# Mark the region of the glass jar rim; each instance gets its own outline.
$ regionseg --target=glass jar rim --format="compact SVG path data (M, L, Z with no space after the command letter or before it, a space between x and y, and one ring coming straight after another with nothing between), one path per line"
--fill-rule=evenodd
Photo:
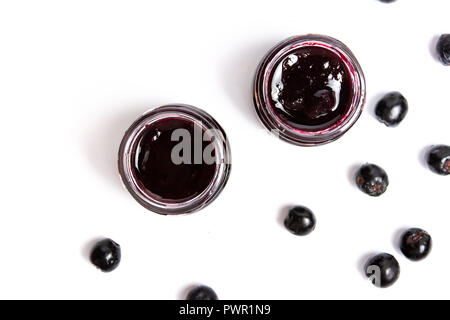
M231 154L228 140L224 131L217 121L204 111L191 105L181 104L171 104L152 108L146 112L134 122L126 131L119 147L118 160L119 175L124 186L138 203L147 209L156 213L166 215L174 215L192 213L204 208L216 198L226 185L231 169ZM133 155L137 147L137 143L148 125L164 119L169 119L172 118L180 118L190 121L206 130L214 135L213 139L216 161L215 174L208 186L199 194L192 198L183 201L169 200L162 199L152 194L139 184L133 171Z
M361 115L365 101L366 94L365 81L364 75L360 65L355 57L348 47L338 40L328 36L312 34L306 35L294 36L282 41L271 49L262 60L255 75L253 99L255 108L261 121L266 128L283 140L296 145L305 146L313 146L325 144L335 140L340 137L352 127ZM281 119L274 110L270 97L270 90L269 85L272 74L282 59L298 48L318 46L328 49L339 56L348 68L351 78L353 91L351 103L346 112L338 121L327 128L319 131L307 131L298 129L293 127Z

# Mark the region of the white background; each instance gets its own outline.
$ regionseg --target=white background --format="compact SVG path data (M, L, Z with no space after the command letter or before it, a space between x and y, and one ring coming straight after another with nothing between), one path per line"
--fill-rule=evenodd
M100 298L181 299L192 284L204 283L214 288L221 299L406 298L450 298L449 179L432 173L423 164L424 150L433 143L450 143L449 119L450 115L449 89L450 67L444 67L432 56L437 34L450 33L449 0L401 0L389 5L375 0L142 1L40 1L0 1L0 141L1 145L0 224L0 298ZM251 100L252 79L258 62L273 45L291 35L317 32L338 38L350 47L363 67L367 82L367 106L360 120L342 139L323 147L303 148L287 144L269 135L258 121ZM205 210L188 216L165 217L145 210L122 188L116 169L116 153L124 131L146 108L174 102L188 103L207 110L223 126L230 138L233 161L230 181L218 199ZM384 251L396 255L402 268L398 282L389 289L377 289L362 277L362 263L369 253ZM433 236L434 248L427 260L414 263L401 256L396 248L399 231L411 226L424 228ZM387 128L373 117L373 106L382 94L395 89L404 93L411 108L404 122L397 128ZM356 166L369 161L386 168L392 185L380 198L371 198L356 189L352 179ZM110 274L100 273L86 258L93 241L106 235L121 244L123 257L120 267ZM307 237L294 237L280 225L288 205L302 204L312 208L318 220L316 230Z

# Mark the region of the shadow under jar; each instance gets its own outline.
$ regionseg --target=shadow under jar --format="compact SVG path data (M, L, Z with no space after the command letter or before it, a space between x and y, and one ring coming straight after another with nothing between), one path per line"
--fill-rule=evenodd
M361 114L365 100L365 81L363 73L359 64L350 50L341 42L328 36L316 35L303 35L289 38L271 49L260 64L256 73L254 83L254 104L259 117L266 128L283 140L300 146L314 146L324 144L335 140L340 137L353 126Z
M231 167L231 157L229 144L224 131L216 121L207 113L193 106L176 104L158 107L150 110L136 120L126 132L120 146L118 163L120 176L124 185L137 202L146 208L160 214L170 215L196 212L203 208L214 200L225 186L228 179Z

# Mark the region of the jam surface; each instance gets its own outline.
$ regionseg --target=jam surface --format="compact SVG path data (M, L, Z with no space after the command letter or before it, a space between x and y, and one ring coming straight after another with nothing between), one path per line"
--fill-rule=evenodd
M291 52L279 62L272 72L270 83L270 91L271 101L275 111L282 121L295 128L306 131L317 131L325 129L339 121L346 113L351 105L352 97L352 82L350 73L344 61L335 53L323 47L315 46L308 46L299 48Z
M137 180L151 193L165 200L182 201L191 199L203 192L213 180L216 168L216 164L207 164L203 159L197 165L194 161L194 130L202 131L202 129L194 126L194 123L188 120L176 118L162 119L148 126L138 141L133 163ZM172 161L172 149L183 140L172 141L172 132L177 129L184 129L188 131L190 135L191 157L190 162L177 164ZM202 152L211 142L209 141L199 141L202 147ZM183 150L179 154L184 155Z

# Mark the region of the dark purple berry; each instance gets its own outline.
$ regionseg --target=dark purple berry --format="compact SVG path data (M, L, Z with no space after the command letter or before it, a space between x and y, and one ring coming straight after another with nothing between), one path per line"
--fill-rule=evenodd
M400 274L400 266L395 257L387 253L381 253L370 258L367 262L365 266L365 272L366 276L370 279L373 284L378 287L385 288L391 286L398 278Z
M202 286L204 285L193 288L187 295L186 300L218 300L218 298L216 294L210 287L204 286Z
M443 34L439 39L437 45L437 50L439 57L441 61L444 65L449 66L450 64L450 34Z
M120 262L121 258L121 252L120 245L110 239L105 239L96 243L91 252L90 257L91 262L103 272L108 272L112 271L117 268Z
M395 0L379 0L382 2L387 3L391 3L397 1Z
M427 158L427 163L430 170L438 174L442 175L446 175L450 174L450 146L444 145L437 145L432 147L428 153Z
M400 248L403 254L409 259L415 261L421 260L427 257L432 247L432 240L430 235L425 231L421 229L417 228L411 228L406 231L401 237Z
M408 110L408 103L404 96L397 92L392 92L387 94L377 103L375 111L376 116L379 121L383 123L387 126L396 126L404 119L407 114Z
M355 178L356 183L359 189L365 193L371 196L379 196L384 193L387 189L389 182L387 174L382 168L376 165L372 164L363 164L357 172Z
M285 227L292 233L296 235L302 236L306 235L310 233L315 229L316 221L315 217L311 210L305 207L301 206L296 206L290 210L287 217L285 218L284 223Z

